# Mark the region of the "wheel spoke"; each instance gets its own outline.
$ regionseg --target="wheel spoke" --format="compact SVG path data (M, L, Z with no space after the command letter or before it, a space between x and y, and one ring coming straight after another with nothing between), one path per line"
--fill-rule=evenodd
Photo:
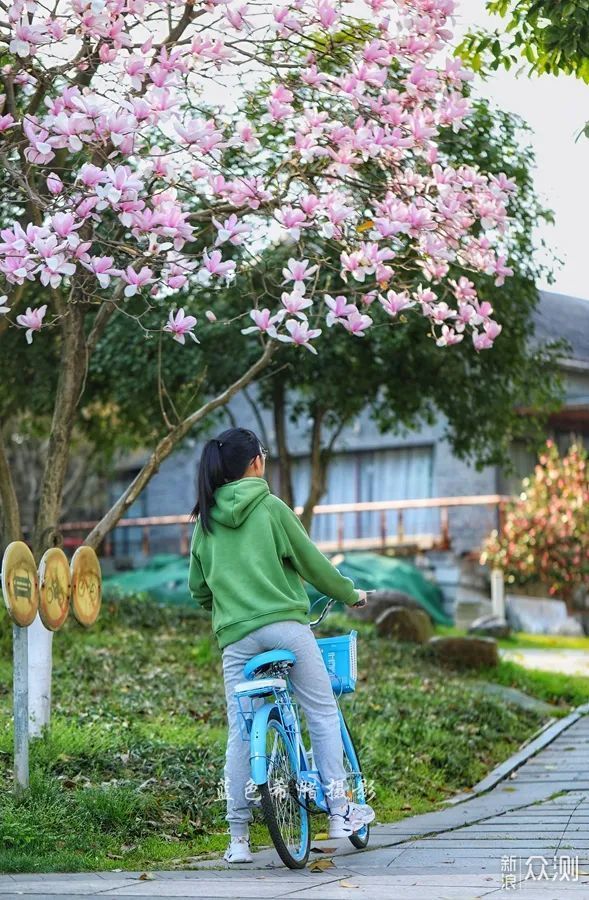
M277 824L284 843L290 852L297 856L301 851L302 829L302 815L307 815L292 792L296 790L296 772L292 764L288 746L282 733L276 727L268 727L268 787Z

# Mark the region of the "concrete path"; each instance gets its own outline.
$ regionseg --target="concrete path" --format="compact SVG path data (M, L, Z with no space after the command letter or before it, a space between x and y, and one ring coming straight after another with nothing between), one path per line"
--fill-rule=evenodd
M509 897L515 890L526 900L588 900L589 891L589 708L584 709L552 725L529 746L533 753L524 763L520 752L480 784L484 788L496 781L495 786L483 793L475 789L469 798L442 810L374 827L369 849L356 852L347 841L316 842L313 857L332 864L321 872L285 870L272 849L258 853L253 865L230 869L219 860L196 862L193 870L151 873L116 873L65 875L20 875L0 877L0 899L21 897L42 898L151 898L235 898L315 900L470 900Z
M585 651L580 649L536 648L522 648L515 650L501 648L500 653L502 658L516 663L526 668L580 676L589 677L589 654Z

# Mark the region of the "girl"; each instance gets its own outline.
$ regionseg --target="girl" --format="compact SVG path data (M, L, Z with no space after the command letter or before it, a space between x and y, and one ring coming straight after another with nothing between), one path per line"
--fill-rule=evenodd
M351 606L366 604L366 592L355 590L352 582L341 575L315 547L294 512L271 492L264 478L266 453L253 431L232 427L204 445L198 475L198 499L192 514L198 519L192 538L188 587L194 599L204 608L212 610L212 626L222 652L229 729L225 773L230 844L224 858L231 863L252 862L247 831L252 812L245 792L250 776L249 752L241 737L233 687L243 679L243 665L254 655L272 649L289 649L297 658L289 673L293 689L306 717L317 767L329 798L329 838L347 837L375 819L371 807L347 802L342 747L337 709L329 677L308 622L309 604L302 578L314 585L320 592Z

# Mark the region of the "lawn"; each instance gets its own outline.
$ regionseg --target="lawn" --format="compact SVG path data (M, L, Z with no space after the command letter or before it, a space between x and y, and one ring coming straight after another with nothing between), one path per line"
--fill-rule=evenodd
M225 723L219 652L210 636L208 619L195 610L159 609L143 597L105 605L98 624L86 632L71 620L54 639L53 719L50 734L32 746L31 789L20 799L11 793L11 694L10 627L4 612L0 621L0 702L3 712L0 742L0 868L2 872L165 868L185 865L193 856L222 850L226 843L223 802L217 796L222 773ZM526 671L511 663L475 676L440 670L421 648L380 640L369 625L355 625L359 631L359 689L342 701L371 787L379 821L389 821L434 808L453 794L471 786L535 732L543 721L537 713L521 710L477 690L474 681L483 678L517 686L531 694L556 702L562 712L572 703L589 701L589 679L548 680L543 674ZM340 614L327 620L323 635L349 629L350 621ZM264 827L257 823L253 831L254 845L269 843ZM326 820L317 818L318 829Z

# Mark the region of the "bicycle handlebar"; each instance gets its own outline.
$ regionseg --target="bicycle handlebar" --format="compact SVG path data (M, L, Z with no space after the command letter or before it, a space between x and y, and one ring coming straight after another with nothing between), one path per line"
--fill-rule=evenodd
M317 619L309 623L311 628L313 628L320 624L329 612L335 601L332 597L327 603L321 613Z
M327 615L331 608L335 602L334 598L329 599L321 613L317 619L309 623L311 628L313 628L320 624ZM326 598L321 596L311 607L311 611L316 604ZM374 590L367 590L365 593L368 595L374 593Z

